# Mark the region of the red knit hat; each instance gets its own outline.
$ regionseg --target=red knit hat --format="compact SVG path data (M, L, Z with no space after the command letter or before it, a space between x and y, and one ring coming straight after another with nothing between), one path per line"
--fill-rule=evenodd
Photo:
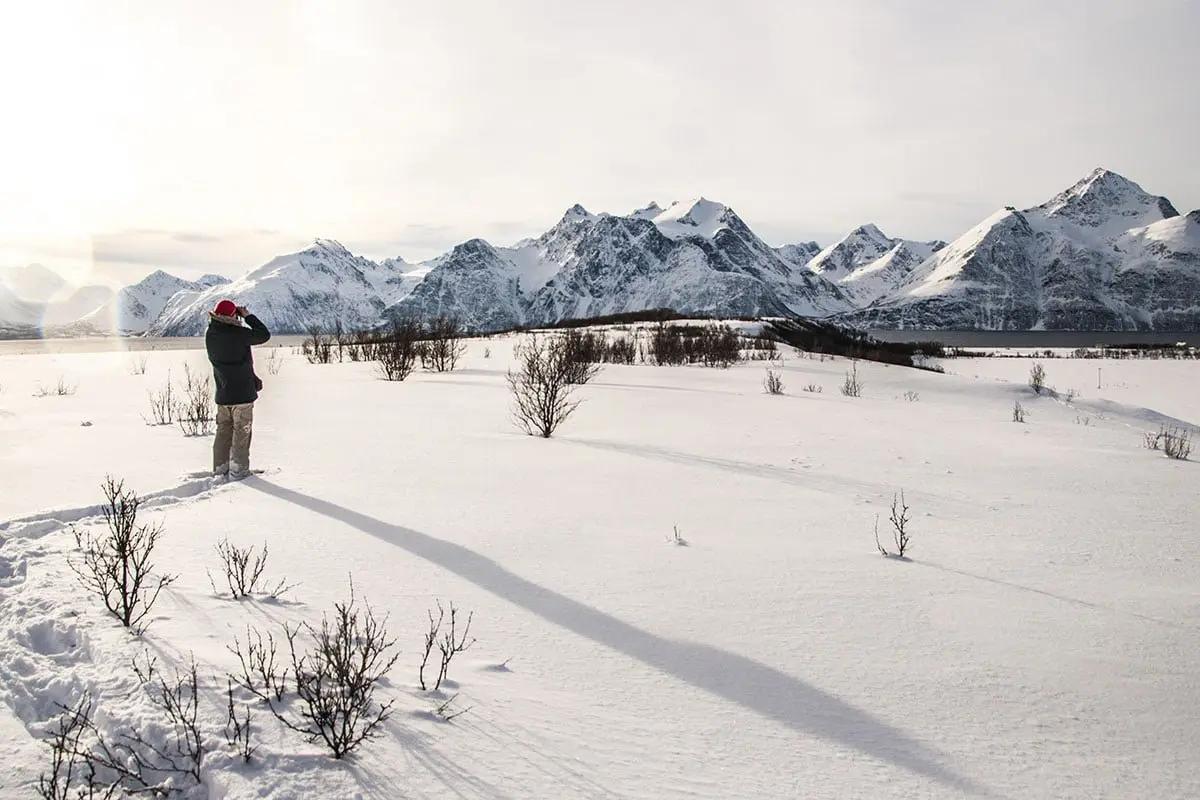
M213 313L219 316L223 316L232 317L236 315L237 311L237 306L232 300L224 299L217 303Z

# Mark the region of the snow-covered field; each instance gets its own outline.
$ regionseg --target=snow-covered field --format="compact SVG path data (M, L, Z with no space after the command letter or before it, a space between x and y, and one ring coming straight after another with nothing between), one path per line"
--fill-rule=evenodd
M209 464L210 440L144 424L148 390L204 361L201 351L149 352L146 375L133 375L123 353L0 356L0 672L0 798L28 797L49 751L37 741L56 709L89 689L114 720L147 713L128 662L146 646L168 669L195 654L212 748L204 773L209 798L666 798L805 797L1187 798L1200 795L1200 535L1200 463L1172 461L1141 447L1142 432L1166 423L1200 425L1200 366L1196 362L1048 360L1048 383L1083 393L1073 404L1034 395L1025 385L1030 360L947 361L947 376L860 362L863 398L839 395L847 362L789 356L783 368L786 396L764 395L760 362L722 370L611 365L580 392L584 405L551 441L525 437L512 428L505 379L513 338L473 342L460 370L387 383L366 364L309 365L290 353L257 405L253 460L264 475L219 487L197 473ZM236 661L224 648L247 627L315 619L345 595L352 575L356 594L386 614L403 651L383 693L398 700L383 735L341 763L256 713L257 757L243 767L223 743L225 674ZM77 586L63 559L76 543L63 523L87 516L107 472L154 498L148 515L165 526L158 563L181 578L163 594L142 640L130 637ZM440 700L415 688L427 610L440 598L474 612L475 644L450 669L465 714L447 723L430 714ZM270 545L269 573L300 583L284 603L215 598L204 570L216 568L215 542ZM902 489L914 514L912 560L883 559L875 552L872 525ZM79 387L73 396L33 397L61 376ZM1027 425L1010 421L1015 399L1030 411ZM675 525L689 545L667 543Z

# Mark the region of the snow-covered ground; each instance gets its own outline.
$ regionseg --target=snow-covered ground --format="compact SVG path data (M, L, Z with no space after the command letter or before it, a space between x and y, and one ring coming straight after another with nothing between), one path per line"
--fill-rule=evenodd
M763 394L761 362L722 370L612 365L580 392L585 404L551 441L522 436L511 426L505 380L513 338L474 341L460 370L384 383L367 364L309 365L290 353L257 405L253 459L264 475L221 487L196 474L208 465L210 441L143 424L147 391L205 360L199 351L149 352L146 375L132 375L123 353L0 356L0 521L0 636L0 798L28 797L48 751L35 741L59 703L89 689L114 716L140 714L129 660L146 646L168 667L196 655L213 749L204 774L210 798L617 798L848 797L1179 798L1199 796L1200 539L1196 527L1200 463L1172 461L1141 447L1141 434L1169 418L1200 424L1200 364L1046 360L1049 384L1083 393L1073 404L1033 395L1025 385L1029 360L947 361L947 376L860 362L863 398L840 396L846 361L786 358L784 397ZM314 619L345 595L352 575L356 593L386 613L404 651L383 693L399 700L383 735L347 762L335 762L257 714L260 754L248 767L236 762L221 742L228 643L247 627ZM165 525L159 565L182 576L162 597L142 641L127 636L75 583L63 560L75 542L62 523L88 514L106 472L155 497L147 516ZM429 715L438 701L415 687L426 610L439 598L474 611L475 644L450 670L466 714L447 724ZM204 570L216 567L216 541L270 545L269 572L300 583L286 604L214 598ZM914 513L912 561L879 558L871 528L902 489ZM61 376L79 388L72 397L33 397ZM1028 408L1028 424L1010 421L1015 399ZM675 525L689 546L667 543Z

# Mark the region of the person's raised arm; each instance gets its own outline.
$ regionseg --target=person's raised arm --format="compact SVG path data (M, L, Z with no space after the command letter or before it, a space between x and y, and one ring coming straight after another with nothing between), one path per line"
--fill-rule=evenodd
M270 333L266 326L254 315L249 313L245 307L238 307L239 314L250 328L250 345L258 345L266 343L270 338Z

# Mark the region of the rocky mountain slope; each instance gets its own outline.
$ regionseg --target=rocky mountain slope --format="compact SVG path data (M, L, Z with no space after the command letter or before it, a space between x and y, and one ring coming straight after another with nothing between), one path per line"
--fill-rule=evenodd
M842 315L839 319L862 326L879 328L1104 330L1193 329L1200 327L1200 267L1196 255L1195 212L1182 218L1166 198L1152 195L1125 177L1099 168L1043 204L1021 211L1010 207L998 211L920 264L894 292L858 311Z
M865 306L891 293L906 280L916 266L946 245L943 241L924 242L888 237L875 224L866 224L857 228L834 244L819 251L807 264L808 269L835 283L859 307Z
M411 294L388 311L390 316L452 313L476 327L504 327L667 306L683 312L732 316L783 314L823 315L852 307L836 286L769 248L729 207L702 198L663 209L653 203L628 215L594 214L577 205L569 208L560 221L543 235L510 248L495 248L477 239L432 262L430 272Z

